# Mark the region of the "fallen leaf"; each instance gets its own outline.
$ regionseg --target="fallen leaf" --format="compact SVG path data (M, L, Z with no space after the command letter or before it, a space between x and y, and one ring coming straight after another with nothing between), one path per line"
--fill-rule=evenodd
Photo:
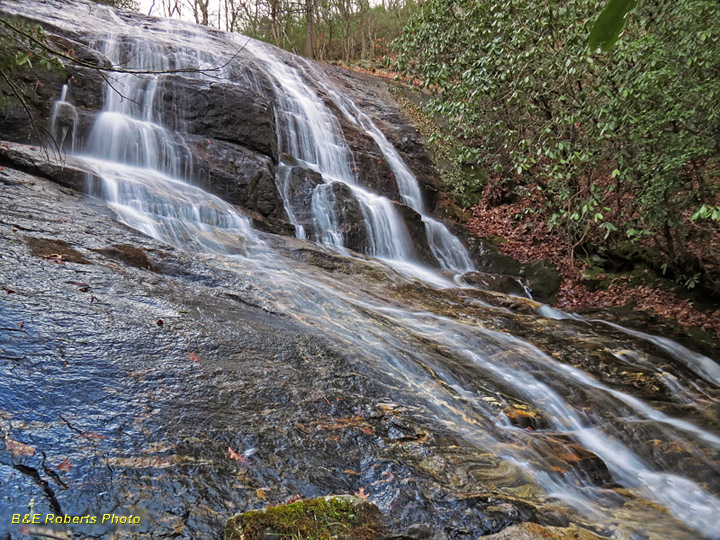
M8 438L4 440L6 449L10 451L13 455L18 456L30 456L34 454L36 450L35 448L26 444Z
M289 504L302 500L302 496L298 494L295 495L286 501L286 504Z
M51 262L64 265L66 263L66 259L60 254L53 254L45 256L43 258Z
M229 455L230 459L236 460L237 461L243 464L247 464L247 459L242 455L236 452L229 446L228 447Z
M395 479L395 477L391 472L387 471L382 475L387 476L387 478L380 480L374 481L376 482L371 483L371 486L374 486L389 482Z
M257 496L261 499L265 500L266 498L266 496L263 490L264 489L258 488L256 491Z
M201 359L202 358L198 355L192 352L188 352L188 357L191 361L195 362L199 362Z
M364 426L362 429L363 433L367 435L375 435L375 433L373 429L367 426Z
M368 500L369 496L370 495L366 493L364 489L364 487L360 487L360 489L356 492L353 494L361 499Z
M69 462L68 458L65 458L56 468L56 469L64 472L68 472L72 467L74 465L70 462Z
M158 319L156 323L158 326L162 327L164 325L164 321L162 319Z
M360 473L351 469L345 469L343 472L347 474L349 474L359 476L360 474Z

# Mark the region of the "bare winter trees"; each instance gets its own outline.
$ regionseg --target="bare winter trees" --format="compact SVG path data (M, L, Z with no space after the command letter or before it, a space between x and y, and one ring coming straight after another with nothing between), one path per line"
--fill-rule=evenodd
M193 20L199 24L210 25L223 30L240 32L272 43L297 53L303 53L308 57L329 60L350 60L371 58L381 52L386 44L397 36L412 13L418 10L423 0L155 0L151 11L155 14L167 17L180 17Z

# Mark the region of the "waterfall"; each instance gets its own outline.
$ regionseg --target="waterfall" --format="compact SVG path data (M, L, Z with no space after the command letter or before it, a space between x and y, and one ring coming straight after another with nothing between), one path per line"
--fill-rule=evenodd
M199 68L207 59L207 53L198 49L184 48L178 54L168 55L168 45L134 37L111 34L94 45L115 65L122 66L127 71L109 75L106 86L104 108L96 117L85 148L80 154L101 184L94 189L95 194L105 199L127 224L152 236L186 249L246 254L248 247L261 244L247 219L220 198L207 194L189 182L192 172L192 153L179 136L162 125L155 108L160 77L152 72L165 72L179 67L184 69Z
M522 472L510 485L501 485L501 475L486 489L521 499L534 492L540 507L557 499L624 538L696 537L687 527L710 539L720 536L717 467L718 436L713 423L701 424L706 412L698 402L718 396L716 364L699 354L685 362L705 378L694 382L666 358L647 354L633 339L649 340L672 356L684 353L670 341L638 333L623 341L605 336L587 321L586 336L601 359L616 357L621 366L666 381L690 418L677 418L666 412L660 399L644 400L597 379L595 357L577 345L574 327L528 314L523 320L510 310L483 304L475 312L460 306L455 316L445 314L447 298L431 287L417 290L429 300L390 295L396 283L411 289L411 279L363 288L366 276L334 275L301 265L271 249L235 207L193 185L193 155L181 136L166 126L183 122L158 115L157 101L162 98L161 74L120 73L110 77L104 104L84 146L75 151L100 180L96 193L130 226L187 251L207 255L218 268L232 272L244 285L262 291L280 314L313 332L321 331L341 351L391 380L399 394L413 396L432 420L463 439L469 446ZM393 170L403 202L421 214L433 252L443 266L459 272L473 268L465 252L444 226L426 214L416 179L391 144L368 116L308 64L291 66L265 46L251 41L245 52L268 70L276 100L276 117L281 129L278 188L299 238L306 234L293 212L289 188L290 169L296 165L319 172L323 178L312 189L311 207L318 241L342 252L345 246L338 186L351 193L359 206L368 237L367 253L396 261L413 261L412 243L392 202L357 185L352 155L331 112L302 78L308 70L347 118L373 137ZM118 20L95 19L94 23L113 32L91 45L128 70L153 71L203 66L211 59L221 66L236 42L192 25L159 21L145 32ZM611 480L629 491L599 484L583 468L564 470L553 461L558 449L571 454L578 445L608 468ZM683 472L651 451L655 441L683 449L677 460L701 465ZM533 411L544 423L528 430L513 423L513 406ZM69 88L55 107L52 124L59 133L70 113ZM518 321L554 338L537 346L521 336L523 327ZM85 11L67 4L69 22L83 18ZM551 354L553 347L568 347L562 363ZM38 17L43 18L42 4L30 4ZM225 76L236 82L234 73L229 65Z
M312 73L312 78L320 84L349 121L355 124L371 136L381 150L386 160L394 173L399 192L405 204L420 214L426 230L429 245L436 258L444 268L462 273L474 270L474 266L467 250L457 238L451 234L445 225L427 214L417 179L395 148L368 115L361 110L355 103L344 94L334 88L320 70L306 62L306 68Z
M344 139L338 120L323 102L318 93L304 81L305 69L301 64L293 66L287 64L268 47L252 41L247 47L265 66L272 80L275 92L277 120L280 127L280 148L307 166L321 173L325 182L341 182L349 186L361 206L368 236L367 253L377 257L408 262L413 260L412 242L397 211L391 201L358 186L352 153ZM391 144L348 98L342 98L322 80L319 72L314 70L311 75L329 93L344 112L351 106L358 116L346 115L378 143L396 178L401 196L406 204L421 214L427 230L429 244L434 254L443 267L459 272L471 271L473 267L466 249L442 224L425 214L417 180ZM316 223L322 243L337 247L342 236L330 215L316 214ZM292 202L287 199L287 190L281 187L286 209L293 220ZM317 205L318 211L333 212L327 205ZM296 224L298 237L303 237L304 231Z

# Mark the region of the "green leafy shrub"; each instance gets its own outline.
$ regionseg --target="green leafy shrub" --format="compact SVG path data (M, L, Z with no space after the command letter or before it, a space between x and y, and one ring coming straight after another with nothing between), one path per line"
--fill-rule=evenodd
M541 190L545 203L541 211L550 227L558 227L578 246L607 249L626 240L657 245L672 264L691 266L704 255L692 245L708 234L717 239L717 221L702 229L691 226L690 215L704 205L717 206L720 111L720 17L715 0L644 1L634 10L621 38L609 53L594 53L588 49L588 35L604 4L602 0L536 1L507 0L459 1L427 0L422 15L415 15L396 44L398 68L408 75L422 79L435 96L427 105L428 113L444 117L451 132L465 147L464 158L487 170L490 198L500 201L510 193L521 197L529 188Z

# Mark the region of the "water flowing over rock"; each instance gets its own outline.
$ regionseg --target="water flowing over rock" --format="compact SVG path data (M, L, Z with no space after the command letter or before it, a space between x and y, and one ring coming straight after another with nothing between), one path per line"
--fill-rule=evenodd
M31 97L32 110L54 133L64 149L41 148L13 104L0 110L3 141L0 145L0 404L0 537L218 538L228 517L300 497L312 499L338 493L365 496L383 513L384 538L428 539L523 538L718 539L720 498L720 379L716 350L692 351L667 336L558 311L528 299L491 292L454 279L474 267L461 243L433 216L415 172L428 165L407 163L413 140L395 146L406 127L390 134L374 112L392 107L354 98L363 89L342 90L352 76L296 58L267 45L182 22L152 19L87 2L4 0L0 11L42 23L56 45L102 66L122 65L125 73L68 67L68 75L48 74L45 89ZM138 516L139 524L14 525L12 514ZM385 163L356 175L355 168L379 157ZM477 271L467 280L481 285L488 277ZM399 199L387 183L391 172Z

